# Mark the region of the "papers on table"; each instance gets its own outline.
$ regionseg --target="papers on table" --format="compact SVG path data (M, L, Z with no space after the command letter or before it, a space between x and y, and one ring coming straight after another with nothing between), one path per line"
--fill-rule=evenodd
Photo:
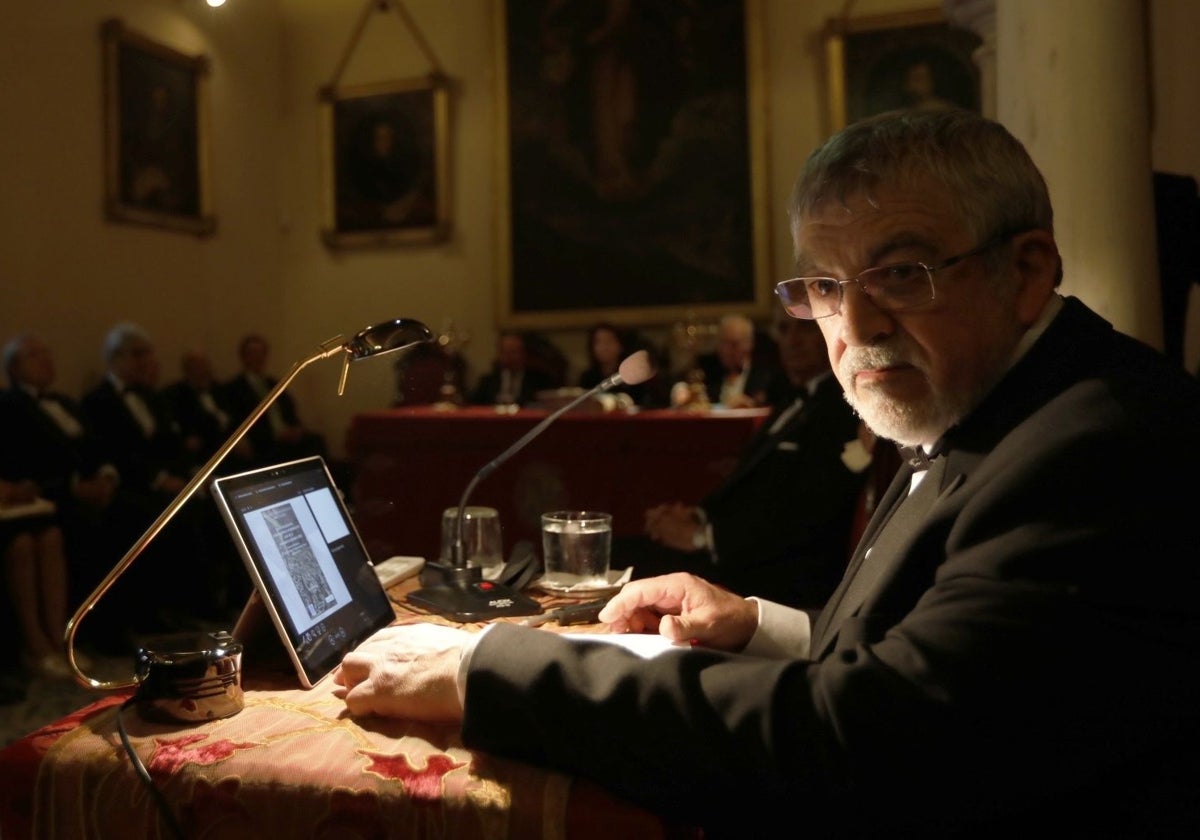
M652 658L668 651L686 649L690 648L690 644L673 642L658 634L632 633L608 634L564 633L561 637L574 641L594 641L618 645L643 658L647 659Z
M39 497L29 502L12 505L0 505L0 520L13 520L30 517L49 515L55 513L56 507L54 503L44 498Z

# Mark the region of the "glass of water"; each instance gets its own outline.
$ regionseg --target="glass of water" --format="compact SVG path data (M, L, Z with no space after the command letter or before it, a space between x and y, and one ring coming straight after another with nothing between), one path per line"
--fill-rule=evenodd
M542 583L553 588L565 589L573 587L602 587L608 584L612 531L612 514L592 511L556 511L542 514L543 553L545 569Z

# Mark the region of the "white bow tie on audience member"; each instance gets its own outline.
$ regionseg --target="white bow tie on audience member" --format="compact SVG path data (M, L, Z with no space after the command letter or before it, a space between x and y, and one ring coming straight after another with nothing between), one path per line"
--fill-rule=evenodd
M65 435L72 438L77 438L83 435L83 427L62 405L59 401L42 395L38 400L41 410L50 417Z
M142 396L130 388L126 388L122 395L123 401L142 429L144 436L148 438L153 437L157 426L154 416Z

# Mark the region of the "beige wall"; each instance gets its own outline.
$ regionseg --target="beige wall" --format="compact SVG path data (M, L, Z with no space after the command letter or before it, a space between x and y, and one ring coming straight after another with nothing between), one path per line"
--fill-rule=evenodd
M199 0L60 0L11 5L0 39L0 239L0 338L30 327L51 338L58 352L61 388L76 394L99 374L99 345L106 328L120 319L135 319L151 331L160 346L166 378L175 376L179 351L192 344L209 348L222 375L233 372L236 338L248 330L262 330L272 341L278 374L329 337L395 316L418 318L437 330L450 316L473 335L467 351L473 374L487 366L495 332L495 142L493 1L485 0L405 0L405 4L456 85L452 157L453 238L433 246L329 252L319 241L322 188L316 90L332 77L365 0L229 0L224 8L211 11ZM102 218L101 102L99 22L110 15L186 52L206 52L212 60L214 196L219 232L210 238L107 223ZM809 150L825 136L820 28L846 5L842 0L765 0L772 277L786 273L790 260L783 210L792 178ZM1158 0L1152 4L1156 106L1155 167L1197 174L1197 103L1184 80L1198 76L1188 34L1197 31L1198 5L1185 0ZM346 397L334 396L338 364L323 361L302 373L293 388L310 423L326 433L337 452L353 413L388 404L392 397L391 361L386 359L355 366ZM422 75L429 67L395 14L374 15L341 80L347 84ZM852 13L863 16L931 4L858 0ZM582 359L581 332L552 333L577 365ZM1200 357L1193 337L1189 358Z

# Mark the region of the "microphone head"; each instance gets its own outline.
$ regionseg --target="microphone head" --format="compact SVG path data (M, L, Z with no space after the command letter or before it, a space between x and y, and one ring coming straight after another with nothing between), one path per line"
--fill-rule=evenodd
M642 384L654 375L655 370L647 351L643 349L637 351L626 358L619 364L618 373L624 383L630 385Z

